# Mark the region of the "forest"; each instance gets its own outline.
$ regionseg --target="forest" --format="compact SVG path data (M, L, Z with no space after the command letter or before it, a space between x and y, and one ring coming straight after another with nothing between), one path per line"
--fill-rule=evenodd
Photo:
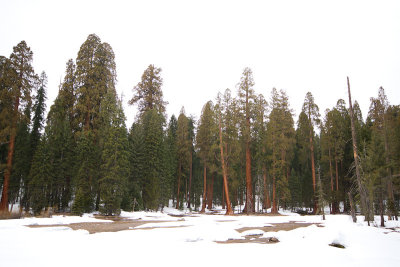
M144 70L139 83L135 85L129 103L139 110L132 125L127 126L121 98L116 91L117 74L114 51L111 46L92 33L81 46L75 60L70 59L66 64L64 77L58 88L58 95L46 116L47 77L45 71L38 75L32 67L33 53L25 40L16 45L9 57L0 56L0 184L1 192L0 213L6 214L18 204L19 212L37 215L51 209L57 213L81 214L97 211L105 215L118 215L123 210L161 210L171 204L178 209L188 209L204 212L220 205L228 213L278 213L279 209L295 211L304 214L321 214L328 210L332 214L357 212L363 214L368 221L373 220L373 215L387 216L397 220L400 200L400 105L391 105L382 87L377 88L377 95L371 97L368 114L363 115L357 101L350 100L350 82L347 78L349 95L343 95L332 108L321 112L311 92L306 93L301 113L295 118L285 91L273 88L268 97L254 91L255 82L250 68L244 68L236 88L217 92L204 104L199 118L187 115L183 107L179 115L166 116L166 103L162 91L163 81L161 68L153 65Z

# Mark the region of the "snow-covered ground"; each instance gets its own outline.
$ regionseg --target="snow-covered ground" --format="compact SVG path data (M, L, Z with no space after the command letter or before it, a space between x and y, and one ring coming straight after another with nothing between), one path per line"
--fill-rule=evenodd
M0 266L210 266L303 266L398 266L400 262L400 230L367 226L359 216L357 224L352 223L351 217L344 215L327 215L326 221L322 221L322 216L304 216L288 213L284 216L227 216L182 212L172 209L164 209L163 213L159 212L122 212L121 216L126 218L156 221L160 222L143 224L132 230L91 234L84 230L75 231L65 226L37 228L30 228L25 225L67 224L81 222L108 222L104 220L99 220L88 214L82 217L68 216L54 216L50 218L29 218L17 220L0 220ZM290 221L316 223L321 223L325 227L310 226L289 231L267 232L256 229L240 233L234 229L245 227L258 227L269 226L273 223L281 223ZM230 244L218 244L213 241L225 241L229 239L242 239L249 234L257 234L263 237L276 237L281 242L274 244L256 244L252 243ZM400 222L389 221L386 227L400 227ZM333 242L343 244L346 248L342 249L329 246ZM376 225L380 224L377 216Z

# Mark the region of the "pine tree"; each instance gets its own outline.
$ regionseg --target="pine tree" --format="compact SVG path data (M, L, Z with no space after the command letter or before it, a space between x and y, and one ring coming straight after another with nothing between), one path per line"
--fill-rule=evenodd
M180 207L179 205L181 197L182 177L184 177L187 172L189 168L189 164L190 152L191 146L189 136L189 121L185 114L184 108L182 107L177 123L177 158L178 162L177 179L177 199L176 208L179 209Z
M10 95L12 103L10 114L11 121L9 131L8 133L10 137L9 142L6 168L4 172L4 177L1 202L0 203L0 212L8 212L8 194L9 182L12 169L15 143L16 132L19 119L22 117L19 110L20 105L25 105L31 103L31 98L30 94L36 78L32 65L32 60L33 54L25 41L21 41L18 45L13 48L13 52L10 57L10 67L14 70L6 73L12 76L4 79L11 79Z
M144 208L147 210L157 210L160 202L160 180L163 173L163 164L164 166L163 157L164 154L163 149L164 148L163 141L164 136L163 133L163 128L164 117L154 109L151 109L143 113L142 125L143 123L143 159L142 166L143 170L142 179L142 195Z
M47 80L47 76L45 72L42 72L39 78L39 86L33 107L33 113L34 111L32 122L32 128L30 142L31 140L31 149L33 154L34 154L39 141L41 137L41 131L44 126L44 115L46 108L46 104L45 102L47 98L46 95Z
M314 99L311 93L309 91L306 95L302 110L307 116L308 120L309 128L309 142L310 146L311 164L311 170L313 181L314 203L314 213L316 213L318 208L317 199L315 195L316 193L316 185L315 164L314 145L313 141L314 137L314 125L318 125L320 122L319 116L320 118L319 110L318 106L315 104Z
M209 100L203 107L199 122L198 121L198 126L196 138L196 145L199 150L199 154L203 167L203 196L202 207L201 212L205 212L206 204L207 182L207 170L208 166L210 166L213 159L211 156L211 151L213 144L215 141L215 135L213 131L215 120L214 122L213 103Z
M177 120L175 116L176 115L172 115L169 121L167 130L166 134L165 149L166 172L165 181L163 181L161 185L162 189L161 188L162 204L164 206L168 206L168 200L173 197L173 193L175 188L174 183L177 176L177 164L178 166L177 159Z
M98 36L91 34L82 45L78 53L76 61L75 81L76 87L75 94L76 100L74 116L75 121L71 126L78 129L75 134L77 139L87 140L83 142L84 144L88 140L92 140L90 156L88 155L90 163L81 161L80 164L85 166L78 167L77 178L78 181L82 180L85 175L88 181L77 183L78 187L82 186L85 188L77 188L77 193L87 193L89 198L93 197L95 200L95 209L98 210L100 202L99 173L101 162L101 149L100 130L102 123L101 112L102 108L102 104L108 90L115 90L116 74L115 55L110 45L106 43L102 43ZM87 205L86 201L82 201L85 203L85 211L93 208ZM87 168L94 168L85 174L80 170L87 170ZM80 135L87 135L81 138ZM72 91L69 88L68 92Z
M380 87L377 98L371 98L370 117L373 123L372 132L374 136L374 140L381 139L381 145L384 149L382 156L385 160L383 165L384 167L384 171L382 174L382 183L386 184L387 186L386 190L388 198L388 205L389 217L391 220L391 216L397 218L397 213L396 209L394 205L394 197L392 177L392 170L391 157L392 155L391 148L389 145L389 132L390 130L388 116L388 112L389 104L383 88Z
M254 212L255 206L253 200L252 178L251 175L251 150L250 152L251 144L251 125L250 121L251 115L251 107L254 101L255 96L253 87L254 83L252 72L250 68L245 68L242 75L240 83L238 85L238 95L239 95L241 111L243 119L244 129L243 135L245 144L246 158L246 204L243 211L245 213Z
M71 58L67 62L66 67L65 74L63 82L60 87L58 98L60 99L61 103L60 103L67 114L68 120L70 124L71 129L75 131L77 130L77 125L72 124L76 122L74 119L75 114L74 113L74 106L76 102L76 74L75 76L76 66Z
M144 146L145 148L144 139L143 124L139 122L134 122L130 129L128 138L130 154L130 175L128 180L129 188L129 198L125 204L131 207L135 210L143 209L142 190L143 186L144 167L146 163L145 161Z
M223 124L222 105L220 96L218 94L217 103L215 107L217 120L218 120L219 138L219 142L220 158L222 170L223 180L223 192L225 197L226 203L226 215L232 215L233 211L231 205L229 192L228 177L228 171L226 159L226 147L227 147L223 139L222 128L223 128ZM224 150L224 146L225 148L225 153Z
M52 199L52 206L59 211L67 211L72 197L73 185L73 178L76 174L77 163L75 155L76 151L76 144L74 139L73 124L76 122L74 118L75 90L75 66L72 60L68 60L64 79L60 87L57 97L51 107L47 117L47 123L45 131L52 161L52 168L58 171L53 174ZM75 130L78 128L75 125Z
M289 164L293 156L293 150L295 142L295 138L294 123L291 110L289 107L288 99L285 92L281 90L280 95L275 88L272 91L271 102L271 112L269 117L269 121L267 125L267 132L268 144L271 149L270 160L272 165L271 170L273 180L272 187L273 203L271 213L277 213L277 194L284 204L290 200L289 183L288 184L290 167Z
M29 211L29 192L30 170L33 157L33 153L31 148L31 144L30 140L31 136L29 127L30 121L30 117L31 105L26 105L24 113L24 117L19 121L16 135L14 155L13 166L10 182L10 194L9 198L11 203L15 203L20 197L20 211L24 207L26 211Z
M115 90L109 90L102 103L102 109L101 113L102 123L101 135L103 140L102 155L101 178L99 179L100 187L100 211L104 214L108 215L119 214L121 209L121 203L126 192L125 191L127 187L127 178L129 175L129 161L127 132L125 124L125 116L122 107L122 103L116 99Z
M267 151L266 142L266 118L268 105L262 94L259 94L255 100L254 110L253 114L254 120L253 133L254 159L256 172L256 176L259 180L261 176L263 181L258 181L258 183L263 185L263 189L259 188L258 191L262 191L263 208L267 208L270 204L269 193L269 185L267 179L267 166L266 155Z
M224 150L226 166L228 176L230 192L232 192L232 207L243 204L242 192L245 187L245 181L243 181L243 177L245 176L242 171L245 162L242 155L244 151L243 143L243 139L241 135L241 121L239 102L236 98L232 97L230 89L226 89L222 97L221 105L222 109L222 122L223 126L222 128L223 138L225 145ZM213 159L215 156L211 155ZM218 131L218 127L215 127ZM212 146L216 148L216 145Z
M161 68L157 68L153 65L149 65L142 75L141 80L133 89L134 95L129 102L130 105L138 104L139 112L142 113L148 110L154 109L160 113L165 113L165 107L168 103L163 100L163 94L161 88L163 81L160 75L161 71Z
M308 207L312 205L313 201L313 193L311 167L311 158L309 138L309 131L310 127L308 118L305 112L301 112L297 121L296 138L295 164L294 168L299 180L301 187L301 200L304 206Z
M53 175L57 170L52 168L52 164L51 163L52 159L50 155L48 143L45 136L39 141L38 148L35 152L32 162L30 173L31 180L29 182L29 191L30 205L35 215L37 215L41 213L43 209L49 207L51 200L52 186L53 178L52 180Z
M90 131L83 131L79 136L77 143L77 161L80 163L76 174L75 181L76 188L75 197L72 207L72 213L80 215L84 213L93 211L94 207L94 203L95 193L92 186L94 178L98 176L98 163L100 160L99 152L97 147L93 145L94 141L94 134Z

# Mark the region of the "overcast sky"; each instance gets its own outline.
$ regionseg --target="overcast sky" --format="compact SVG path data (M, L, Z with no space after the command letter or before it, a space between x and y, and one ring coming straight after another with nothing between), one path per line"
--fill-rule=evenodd
M80 47L90 33L94 33L111 45L116 56L118 81L116 90L124 95L125 109L129 127L133 120L137 108L125 104L132 96L132 89L140 80L142 73L150 63L162 68L164 99L169 102L167 109L168 116L178 113L183 105L187 115L194 114L198 119L202 107L206 101L215 99L218 92L229 88L236 93L236 86L245 67L253 69L256 93L262 93L268 101L272 87L286 90L291 106L298 115L307 92L311 91L323 115L326 108L332 108L339 98L347 99L346 75L350 77L353 98L359 102L365 119L369 106L369 98L376 96L380 86L384 87L391 104L400 104L400 1L203 1L82 1L40 1L0 0L0 54L9 57L13 47L24 39L34 52L33 64L36 72L46 71L49 79L48 88L49 107L57 95L58 85L64 74L66 61L70 58L75 60Z

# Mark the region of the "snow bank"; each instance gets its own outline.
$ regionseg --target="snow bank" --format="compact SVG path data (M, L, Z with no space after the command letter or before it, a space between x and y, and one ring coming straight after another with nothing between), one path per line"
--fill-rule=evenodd
M300 216L290 213L286 216L231 216L198 214L167 209L163 212L121 212L124 218L158 221L161 223L146 224L127 231L91 234L83 230L73 231L69 227L39 228L30 228L22 225L43 224L66 224L74 222L105 221L95 219L90 214L82 217L58 216L51 218L32 218L0 221L0 256L2 260L2 266L122 266L128 265L173 266L203 266L207 265L242 266L260 265L281 266L397 266L400 261L398 250L400 246L400 234L391 229L368 226L359 217L359 223L353 224L350 216L342 215L327 215L324 222L321 216ZM245 227L261 227L289 221L319 223L324 227L313 225L296 229L291 231L265 232L255 229L240 233L234 229ZM224 241L230 239L244 239L244 235L258 235L264 237L276 237L281 242L274 244L218 244L213 241ZM344 245L344 249L328 246L334 242ZM391 227L400 227L399 222L386 222ZM156 227L150 231L149 227Z

